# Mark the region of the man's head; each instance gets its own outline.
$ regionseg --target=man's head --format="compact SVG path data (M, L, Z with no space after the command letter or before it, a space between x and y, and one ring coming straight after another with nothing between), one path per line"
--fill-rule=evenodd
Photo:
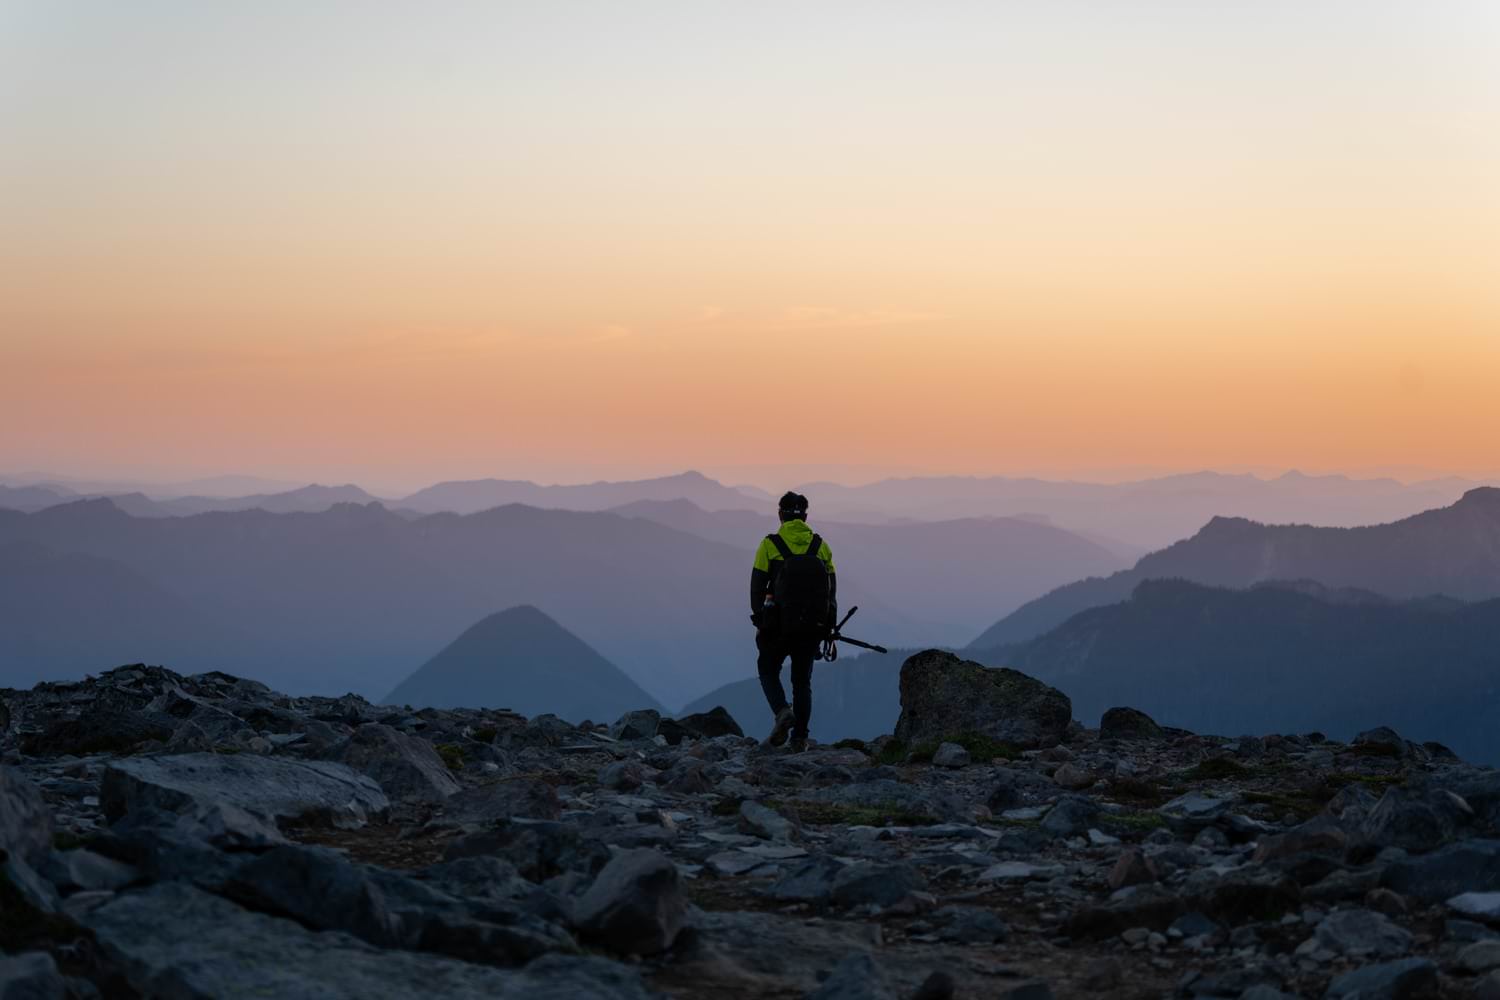
M808 500L804 495L789 491L780 498L778 515L782 523L792 520L806 520L808 508Z

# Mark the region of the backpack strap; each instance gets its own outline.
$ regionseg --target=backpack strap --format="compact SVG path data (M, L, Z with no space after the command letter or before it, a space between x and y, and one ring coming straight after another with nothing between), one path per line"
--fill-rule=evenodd
M815 533L805 554L817 559L819 555L823 542L820 535Z
M778 551L784 561L793 558L793 554L786 542L778 533L772 533L767 535L767 540L769 540Z

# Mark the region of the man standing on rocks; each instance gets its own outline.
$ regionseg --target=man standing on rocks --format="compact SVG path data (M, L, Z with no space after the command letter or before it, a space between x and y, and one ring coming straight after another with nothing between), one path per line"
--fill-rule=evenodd
M765 746L778 747L790 736L793 752L805 750L811 711L811 678L814 661L819 657L819 646L837 619L836 576L830 548L806 523L808 501L806 497L790 491L779 500L780 529L762 540L755 554L751 579L751 621L757 626L758 676L775 721ZM782 663L790 656L793 699L789 708L781 679Z

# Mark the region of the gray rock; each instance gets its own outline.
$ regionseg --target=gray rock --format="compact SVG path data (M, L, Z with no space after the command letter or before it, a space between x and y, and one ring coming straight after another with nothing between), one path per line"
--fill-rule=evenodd
M103 890L119 890L139 879L139 872L135 867L84 849L74 849L50 854L39 872L63 892Z
M1357 957L1364 956L1385 959L1403 957L1412 950L1413 935L1381 914L1365 909L1338 910L1328 915L1317 926L1314 937L1318 944L1335 953Z
M537 881L565 871L580 869L592 872L602 868L610 856L607 848L599 841L584 838L577 826L554 821L518 819L456 838L445 847L445 860L452 861L464 858L488 855L496 856L512 863L523 878Z
M384 894L359 867L333 849L292 844L269 851L239 868L228 888L228 895L252 908L294 918L314 930L343 930L379 947L400 947L405 943L400 922L387 906Z
M630 760L614 761L600 769L597 778L599 785L604 788L617 791L634 791L640 788L644 782L644 773L640 765Z
M901 714L896 725L895 738L911 743L975 733L1025 749L1051 747L1065 740L1071 719L1071 703L1066 695L1022 673L1004 668L990 668L943 651L929 650L910 657L900 669Z
M1361 732L1354 737L1351 745L1377 751L1384 755L1396 758L1408 756L1410 752L1409 743L1388 727L1383 726Z
M546 782L529 778L519 778L500 781L463 790L447 799L443 804L443 815L455 823L482 825L519 818L542 820L557 820L561 817L562 807L555 788Z
M1125 707L1116 707L1105 711L1101 718L1099 730L1100 739L1129 740L1159 740L1165 736L1165 732L1149 715L1136 709Z
M514 865L502 858L485 856L476 856L438 863L421 871L418 876L454 898L483 903L508 903L528 896L535 887L521 876Z
M358 727L349 738L328 750L325 759L344 764L375 780L392 801L433 803L442 801L459 791L459 786L441 757L427 740L411 736L385 725L370 723Z
M290 920L246 911L232 903L177 881L123 895L85 915L85 922L133 988L142 994L184 1000L210 1000L252 996L314 998L321 1000L401 1000L415 996L439 996L459 1000L567 1000L585 995L603 1000L650 1000L636 972L606 960L551 956L538 959L522 971L500 970L436 955L394 950L382 951L341 932L313 932Z
M1365 817L1359 829L1360 840L1375 847L1399 847L1415 853L1431 851L1452 840L1463 817L1452 796L1442 792L1431 795L1422 795L1395 787L1389 788Z
M717 706L708 712L691 714L678 719L665 719L660 722L657 732L665 738L670 745L679 745L684 738L701 739L713 739L725 736L744 737L743 731L724 706Z
M804 861L791 870L768 889L767 894L774 899L789 902L802 902L825 906L831 901L835 879L845 866L839 862L826 856L817 856Z
M797 838L797 829L793 823L772 809L752 800L746 800L741 803L739 826L741 832L763 839L779 843L788 843Z
M654 850L642 849L617 854L604 868L576 907L576 923L582 934L619 954L655 954L670 948L684 924L687 904L681 888L678 870L671 860Z
M949 768L961 768L972 764L972 757L968 750L956 743L943 742L934 753L932 760L934 766Z
M1157 810L1174 829L1185 832L1192 832L1213 824L1225 816L1237 803L1236 797L1198 792L1188 792L1164 804Z
M1008 938L1009 929L1005 922L991 910L982 907L969 905L949 905L940 908L931 915L932 922L937 925L939 939L946 942L966 944L992 944L1004 942Z
M846 907L872 904L882 906L894 905L913 891L924 891L927 887L927 881L914 866L905 863L887 864L867 862L859 862L845 868L836 874L832 891L832 900L835 904Z
M869 953L857 953L848 956L837 965L819 988L807 994L807 1000L896 1000L895 994Z
M1130 928L1142 927L1157 930L1165 930L1177 919L1187 912L1187 906L1179 896L1159 885L1141 885L1121 890L1104 904L1086 904L1074 912L1067 922L1067 933L1073 937L1083 939L1098 939L1112 937Z
M0 864L0 875L20 896L27 905L44 914L53 914L59 909L61 902L53 884L33 869L19 856L6 856Z
M1500 940L1486 940L1475 942L1464 947L1457 955L1455 961L1459 968L1470 974L1481 974L1500 968Z
M133 810L150 807L181 813L209 804L222 802L281 822L294 820L303 824L357 827L388 814L389 800L376 782L344 765L325 761L305 761L240 754L196 754L116 759L103 772L100 799L105 816L114 820Z
M0 956L0 1000L63 1000L69 994L67 984L51 955L43 952L29 952L11 956Z
M1425 855L1398 861L1388 867L1382 879L1384 885L1402 894L1429 903L1442 902L1460 894L1500 891L1500 840L1472 839L1449 845Z
M181 815L175 823L176 830L182 835L203 841L215 847L226 850L262 850L282 845L288 842L271 820L224 802L214 802L200 805Z
M1055 837L1071 837L1085 835L1099 813L1099 805L1093 800L1085 796L1075 795L1063 795L1042 819L1040 825L1042 830Z
M1435 987L1437 983L1437 969L1431 961L1423 958L1410 958L1366 967L1346 973L1334 979L1325 995L1325 1000L1407 1000Z
M1468 917L1493 924L1500 924L1500 892L1472 892L1459 894L1446 901L1449 908Z
M34 866L44 862L52 846L53 824L52 814L37 787L18 771L10 767L0 766L0 849Z
M1500 1000L1500 970L1486 975L1476 983L1472 994L1473 1000Z
M610 736L618 740L650 740L657 734L661 719L660 713L649 708L626 713L610 727Z

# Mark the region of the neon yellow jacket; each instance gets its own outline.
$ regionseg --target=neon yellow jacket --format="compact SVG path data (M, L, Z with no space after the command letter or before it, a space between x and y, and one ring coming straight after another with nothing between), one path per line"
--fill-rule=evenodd
M770 590L773 575L772 564L782 560L781 554L768 538L762 538L754 556L751 581L751 603L752 613L760 613L765 597ZM778 533L793 553L798 555L806 553L815 533L802 519L794 519L781 523ZM836 572L830 548L825 540L821 545L817 554L829 574L829 588L831 611L836 611Z

